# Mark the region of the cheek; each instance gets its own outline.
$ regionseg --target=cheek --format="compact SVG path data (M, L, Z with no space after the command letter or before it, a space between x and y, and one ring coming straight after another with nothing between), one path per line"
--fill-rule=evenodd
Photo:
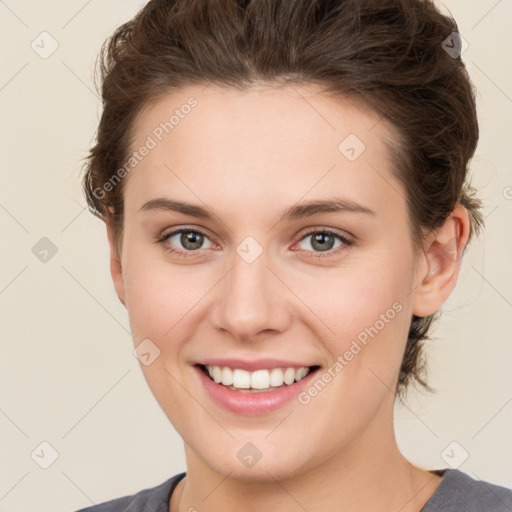
M173 425L180 431L188 427L185 413L190 397L179 383L184 381L181 369L177 364L184 341L189 339L198 309L197 305L202 295L191 280L193 274L151 258L133 251L127 258L125 278L125 286L130 324L133 339L135 346L147 339L156 345L160 354L148 365L141 364L141 369L148 386ZM195 277L196 284L200 278Z
M316 281L316 286L312 287L310 283L304 288L308 303L313 311L331 328L334 337L349 335L354 338L377 323L377 328L380 332L384 327L396 322L391 322L405 306L409 285L405 277L406 273L401 269L383 263L379 265L343 270L327 279L322 278Z
M343 369L337 373L345 375L344 379L364 385L375 383L378 375L386 383L391 384L397 375L400 366L410 324L410 274L407 269L412 262L405 256L401 258L379 258L380 263L369 264L340 273L338 278L334 273L323 293L317 288L307 293L312 308L329 328L329 332L323 340L334 358L340 357Z
M206 295L215 283L215 276L208 270L199 271L197 266L171 265L162 257L152 257L146 253L134 250L126 257L124 278L126 299L132 333L136 344L139 339L148 338L154 340L162 352L174 350L179 346L171 341L186 338L201 312Z

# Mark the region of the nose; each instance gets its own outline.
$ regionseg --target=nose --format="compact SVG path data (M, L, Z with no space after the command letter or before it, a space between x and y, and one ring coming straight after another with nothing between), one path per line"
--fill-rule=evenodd
M221 284L221 292L215 304L212 316L215 327L229 332L236 339L243 342L255 341L256 337L262 338L265 333L274 335L285 331L291 323L292 318L290 298L292 294L275 270L269 267L268 260L264 251L255 261L249 262L238 254L233 255L233 265Z

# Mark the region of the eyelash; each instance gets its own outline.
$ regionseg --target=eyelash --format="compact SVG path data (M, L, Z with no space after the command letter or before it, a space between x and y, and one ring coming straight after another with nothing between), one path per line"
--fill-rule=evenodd
M336 249L332 249L325 251L325 255L319 252L314 256L319 258L335 256L349 247L355 245L355 241L346 237L331 229L327 228L316 228L304 234L299 241L300 242L309 236L316 234L327 234L340 240L343 244ZM208 238L209 238L208 234L202 230L197 228L182 228L165 234L156 240L157 243L162 245L165 250L170 253L176 254L180 257L193 257L201 250L191 251L184 251L167 246L165 243L173 236L180 233L198 233ZM314 251L305 251L308 252L316 252Z

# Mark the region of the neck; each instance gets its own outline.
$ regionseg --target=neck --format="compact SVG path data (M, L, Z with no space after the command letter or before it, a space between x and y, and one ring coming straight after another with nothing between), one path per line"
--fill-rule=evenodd
M346 447L323 459L321 463L283 479L278 480L271 478L271 471L268 479L256 481L238 480L216 472L186 444L185 449L187 461L187 474L173 493L170 504L170 512L181 512L197 510L211 512L220 510L224 512L274 510L282 512L296 512L307 510L322 512L337 510L352 512L363 510L370 512L385 512L398 509L402 512L419 512L438 486L441 478L424 470L415 467L403 457L397 446L391 417L387 430L382 428L382 422L374 422Z

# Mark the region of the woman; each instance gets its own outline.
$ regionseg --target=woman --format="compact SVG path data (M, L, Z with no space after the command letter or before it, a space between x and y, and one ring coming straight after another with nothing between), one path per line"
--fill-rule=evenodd
M421 349L434 317L454 289L466 245L483 224L481 206L465 176L479 136L473 89L460 57L462 42L454 22L426 0L173 0L151 0L134 19L119 28L103 48L101 72L104 109L83 182L90 209L106 222L111 252L110 266L116 292L128 311L136 353L151 391L184 441L188 470L157 486L83 511L229 511L233 510L326 511L503 511L512 509L512 491L486 482L477 482L458 470L414 467L398 450L393 428L393 401L415 380L426 387Z

